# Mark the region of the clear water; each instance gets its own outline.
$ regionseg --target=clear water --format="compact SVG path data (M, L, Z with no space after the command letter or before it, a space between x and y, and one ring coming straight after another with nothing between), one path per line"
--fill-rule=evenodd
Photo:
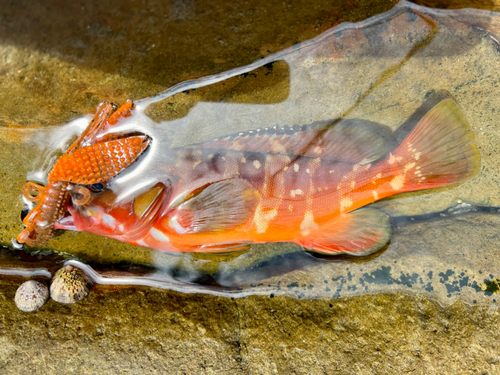
M254 294L295 296L301 298L335 298L371 293L399 292L421 294L447 305L458 299L470 303L496 303L497 281L500 277L498 224L500 206L498 190L498 174L500 137L496 125L500 106L498 61L499 53L500 14L470 9L449 11L433 10L402 2L392 10L357 24L344 23L310 40L246 66L212 76L181 83L156 96L139 100L134 114L114 128L114 132L142 132L153 137L152 147L138 163L115 179L110 187L118 193L118 200L129 200L162 180L161 167L170 157L168 150L240 132L270 127L285 127L340 120L347 124L370 124L391 130L390 139L397 144L425 112L443 98L451 97L459 104L470 123L482 156L482 168L477 178L457 187L395 196L373 204L390 215L393 228L392 241L382 250L366 258L334 257L317 257L292 244L256 244L248 251L226 255L172 254L141 249L139 255L121 251L118 257L109 255L110 251L96 253L74 252L67 245L59 259L46 249L36 254L36 262L18 257L19 253L5 250L2 257L0 273L48 276L58 259L82 267L97 283L147 285L161 288L241 297ZM64 126L25 135L27 144L37 143L43 151L35 161L27 178L43 182L55 159L86 122L81 119ZM79 234L65 234L77 242Z

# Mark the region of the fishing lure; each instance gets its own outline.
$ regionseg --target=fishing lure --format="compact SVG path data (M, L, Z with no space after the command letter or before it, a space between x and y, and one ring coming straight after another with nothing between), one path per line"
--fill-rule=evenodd
M478 173L480 166L480 155L466 119L453 101L447 98L430 110L399 145L389 152L386 143L372 131L355 127L327 124L288 128L273 128L250 131L194 145L170 149L172 161L162 167L163 179L150 189L126 201L119 200L112 188L113 178L137 159L152 141L145 135L124 136L96 141L96 135L134 109L132 103L111 115L105 104L84 133L58 161L49 175L49 185L45 188L27 182L24 195L40 202L24 221L27 228L18 236L18 241L35 247L49 240L55 229L84 231L163 251L218 252L240 250L254 243L273 242L294 242L310 250L328 254L367 255L383 247L390 240L391 228L388 216L380 210L364 206L383 198L399 193L453 185L467 181ZM98 183L109 186L102 191L87 194L91 185ZM129 156L118 164L109 163L119 152ZM98 150L98 157L90 158L90 149Z
M127 136L123 137L109 136L97 141L97 135L108 127L116 124L119 118L130 116L130 112L133 107L133 103L129 101L119 109L108 103L104 102L98 108L95 116L87 128L59 159L50 172L48 178L48 183L46 187L30 182L26 183L23 189L23 195L30 201L38 203L22 221L26 227L17 237L17 241L32 246L40 246L44 244L53 236L55 223L67 213L67 206L71 197L74 204L82 205L88 202L91 196L89 189L96 185L110 180L137 159L140 154L148 147L150 140L147 136Z

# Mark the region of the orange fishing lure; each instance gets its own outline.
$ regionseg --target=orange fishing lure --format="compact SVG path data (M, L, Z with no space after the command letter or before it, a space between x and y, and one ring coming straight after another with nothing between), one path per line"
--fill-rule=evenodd
M478 173L480 166L480 155L466 119L453 101L448 99L439 103L424 116L401 144L389 152L376 136L369 131L338 125L261 129L185 147L170 150L174 156L172 163L161 167L170 183L159 183L149 190L125 202L118 202L112 188L96 193L89 192L89 184L112 182L114 176L134 162L148 146L150 139L146 136L126 136L116 139L95 140L96 135L134 109L130 102L113 114L108 104L102 105L89 127L58 161L49 175L49 184L45 189L27 182L24 192L26 197L40 202L24 221L26 228L17 239L35 247L49 240L55 228L84 231L163 251L221 252L242 249L253 243L272 242L294 242L310 250L328 254L348 253L354 255L366 255L383 247L390 240L391 228L388 216L381 211L364 206L383 198L399 193L458 184L468 180Z
M96 141L96 136L107 127L115 125L120 117L128 117L133 106L133 102L128 102L118 110L109 103L102 103L98 108L96 115L87 128L59 159L50 172L48 178L48 185L44 187L31 182L26 183L23 189L23 195L29 200L37 203L36 207L24 218L23 222L26 227L17 237L17 241L32 246L40 246L46 243L53 235L55 223L67 213L67 206L71 196L75 205L83 205L89 201L91 194L86 186L110 180L133 162L149 145L150 139L146 136L132 136L116 138L106 137L100 141Z

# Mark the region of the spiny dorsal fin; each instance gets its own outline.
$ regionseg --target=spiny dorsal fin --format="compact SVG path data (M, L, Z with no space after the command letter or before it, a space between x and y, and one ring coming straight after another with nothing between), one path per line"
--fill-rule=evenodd
M388 150L387 141L367 126L356 125L340 122L336 124L324 123L306 126L278 127L266 128L239 133L188 147L207 149L253 152L271 154L280 154L292 156L302 156L356 164L360 163L364 164L372 162L384 156Z
M391 227L389 217L383 212L379 210L371 208L362 208L355 211L338 216L333 220L320 226L305 237L295 241L306 248L322 253L332 255L344 253L357 256L363 256L368 255L380 249L389 241L391 234Z
M259 200L259 196L257 192L247 181L240 179L230 179L211 184L196 195L183 203L169 213L170 223L173 228L179 233L219 232L232 229L245 223L254 212Z

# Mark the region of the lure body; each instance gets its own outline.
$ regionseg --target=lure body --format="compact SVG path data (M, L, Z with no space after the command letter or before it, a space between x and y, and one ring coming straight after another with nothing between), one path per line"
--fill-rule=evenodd
M377 200L399 193L463 183L477 174L480 166L480 156L467 122L454 102L448 99L437 105L423 117L402 143L389 152L379 138L367 131L335 126L258 130L173 150L175 157L172 163L162 168L170 183L159 183L148 191L128 202L118 203L112 190L103 191L84 204L67 201L67 215L56 220L55 228L90 232L133 244L165 251L221 252L242 249L253 243L272 242L294 242L308 249L328 254L348 253L354 255L366 255L383 247L390 238L391 228L388 216L379 210L363 207Z

